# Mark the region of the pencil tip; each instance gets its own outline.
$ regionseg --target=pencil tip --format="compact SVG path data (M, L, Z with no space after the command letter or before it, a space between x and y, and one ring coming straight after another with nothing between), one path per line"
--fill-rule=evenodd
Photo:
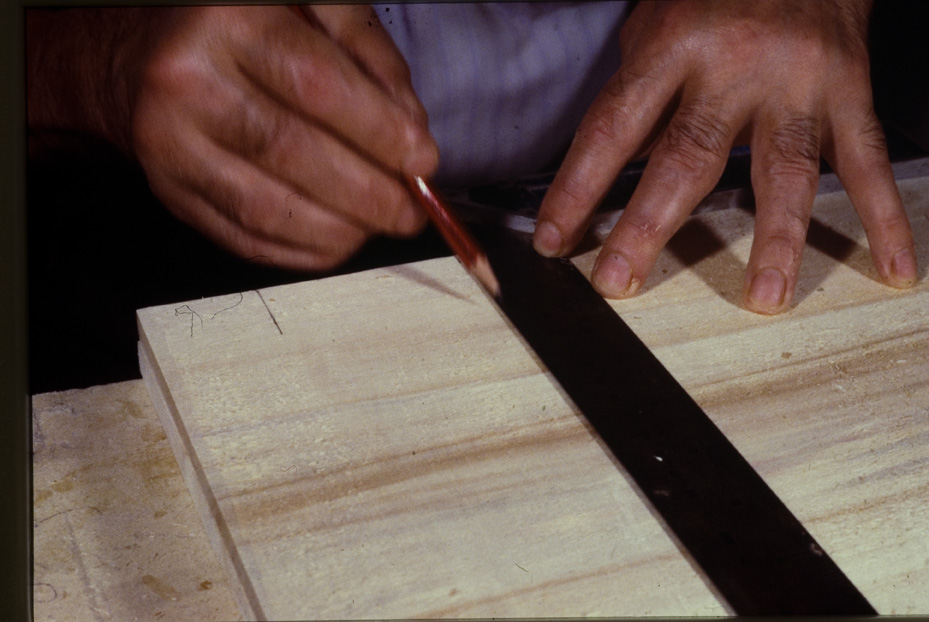
M500 286L490 264L485 255L481 254L476 259L472 265L470 271L485 289L489 293L495 298L500 298Z

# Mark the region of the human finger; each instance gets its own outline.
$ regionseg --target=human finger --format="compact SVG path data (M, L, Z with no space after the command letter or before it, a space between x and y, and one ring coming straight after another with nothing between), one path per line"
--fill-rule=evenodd
M208 218L204 216L225 216L220 213L209 214L213 203L199 194L181 191L174 195L174 205L186 205L186 214L194 217L181 220L202 233L219 246L248 261L263 263L279 268L316 272L323 272L336 268L357 252L371 236L350 223L329 220L326 212L306 212L314 217L311 229L320 233L316 240L326 240L332 243L324 246L315 244L301 246L287 243L280 239L273 239L251 230L241 227L238 221L228 218Z
M273 97L304 117L323 126L388 170L426 176L432 174L437 166L438 154L436 145L424 124L366 73L338 43L292 13L285 11L271 28L265 28L236 52L236 69ZM263 11L269 7L241 7L242 11L256 10ZM381 47L380 52L390 53L390 48Z
M785 110L761 112L753 129L751 174L756 203L754 238L746 271L743 293L744 306L755 313L775 314L789 308L795 290L813 204L818 184L821 135L821 123L817 116Z
M413 202L408 191L397 177L368 160L324 129L293 114L263 92L243 80L232 80L219 83L213 87L216 100L225 102L222 108L209 106L195 113L196 124L219 145L243 158L253 162L267 174L289 184L306 197L369 231L399 236L410 235L419 231L425 223L425 217Z
M630 65L618 71L598 95L583 118L567 154L541 204L533 242L536 251L545 256L561 256L571 251L580 240L594 211L621 170L635 153L639 152L672 99L677 88L680 71L659 62L654 67L630 61Z
M867 236L874 265L883 283L898 288L913 286L919 277L913 235L891 168L883 131L869 102L850 114L837 114L833 125L831 146L827 158L843 185L862 223Z
M701 199L712 190L722 174L730 148L746 113L726 99L704 96L684 100L675 113L653 151L637 188L602 248L593 269L591 282L599 292L610 298L622 298L635 294L649 274L661 250Z
M303 5L302 11L321 26L336 41L393 97L411 113L417 121L425 125L427 121L426 111L414 91L409 67L396 45L381 23L371 5Z
M302 195L293 187L270 176L250 162L236 156L201 136L185 141L172 156L177 167L150 171L149 180L154 192L177 217L227 249L246 258L260 256L281 267L310 270L327 270L348 258L371 236L370 231ZM200 170L198 175L183 174L188 170Z

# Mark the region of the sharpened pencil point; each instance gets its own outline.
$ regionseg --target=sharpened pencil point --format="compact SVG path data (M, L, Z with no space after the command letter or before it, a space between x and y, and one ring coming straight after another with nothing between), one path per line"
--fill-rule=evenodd
M487 258L478 243L451 210L443 202L422 177L407 175L405 180L409 188L423 209L451 249L469 273L495 298L500 297L500 286Z
M485 289L489 293L495 298L499 298L500 294L500 286L498 281L486 256L482 255L477 257L470 269L471 273L476 279Z

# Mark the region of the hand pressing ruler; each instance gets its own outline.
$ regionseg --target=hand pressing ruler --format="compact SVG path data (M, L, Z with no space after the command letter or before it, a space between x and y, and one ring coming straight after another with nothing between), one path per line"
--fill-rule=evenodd
M570 261L544 258L533 251L527 236L509 230L475 228L499 281L502 293L496 301L501 311L539 357L641 491L665 525L737 615L794 614L875 615L876 611L718 428Z

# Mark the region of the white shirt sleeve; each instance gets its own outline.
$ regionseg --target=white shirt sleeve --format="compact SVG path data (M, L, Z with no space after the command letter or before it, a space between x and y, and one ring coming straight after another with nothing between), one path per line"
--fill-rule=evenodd
M410 66L414 86L430 117L430 128L440 147L440 168L435 180L441 185L454 188L509 179L554 169L563 155L587 107L619 65L618 31L629 9L628 2L510 2L504 3L456 3L375 5L376 12Z

